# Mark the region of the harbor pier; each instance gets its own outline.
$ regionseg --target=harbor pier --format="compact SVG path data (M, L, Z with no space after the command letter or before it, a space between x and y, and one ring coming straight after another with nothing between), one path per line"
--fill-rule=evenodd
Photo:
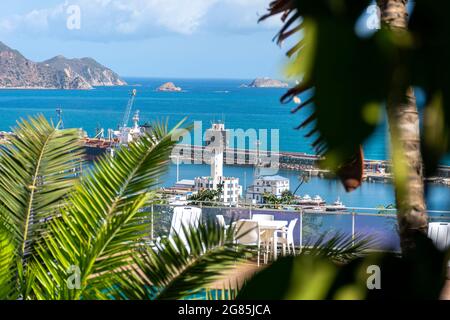
M254 166L259 160L262 167L275 168L296 171L309 176L315 176L327 178L334 175L328 170L321 169L319 163L321 158L315 155L297 152L270 151L249 149L226 148L224 152L224 165L250 166ZM174 149L173 153L178 159L179 163L200 164L210 164L211 158L211 150L206 146L198 146L194 145L178 144ZM364 159L364 180L370 182L383 182L387 183L392 181L392 170L390 161L384 160L376 160ZM108 139L83 137L82 143L86 151L86 156L88 161L92 161L112 148L116 148L119 144L118 139ZM450 166L440 165L437 170L435 176L428 178L428 182L442 184L450 186ZM8 138L12 133L8 132L0 132L0 144L7 144Z

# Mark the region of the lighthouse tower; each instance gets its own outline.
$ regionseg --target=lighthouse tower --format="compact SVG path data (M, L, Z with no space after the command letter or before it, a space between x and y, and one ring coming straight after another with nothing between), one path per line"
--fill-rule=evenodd
M211 177L213 181L213 188L216 189L218 184L220 184L223 176L223 164L224 152L226 145L226 132L225 127L223 123L213 123L211 129L208 129L206 135L207 139L207 147L211 153L210 163L211 171Z
M219 201L226 204L237 204L242 194L242 186L239 185L239 178L233 177L225 177L223 174L224 152L227 145L227 132L223 123L213 123L211 128L206 131L205 136L206 146L205 151L209 154L210 158L211 174L207 177L196 177L194 183L196 191L206 190L217 190L220 183L222 186L222 192L219 198Z

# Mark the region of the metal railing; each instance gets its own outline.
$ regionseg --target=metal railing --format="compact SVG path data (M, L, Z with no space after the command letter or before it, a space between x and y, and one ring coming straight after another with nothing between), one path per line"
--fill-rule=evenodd
M223 215L227 223L241 219L251 219L254 214L272 214L275 220L284 220L288 222L294 219L299 219L294 229L294 239L295 245L301 247L315 242L321 236L325 234L325 239L338 233L349 235L354 239L359 235L371 236L375 240L372 250L382 250L399 251L399 243L396 209L351 207L343 211L323 211L305 210L300 206L291 205L283 208L273 208L273 205L256 205L252 204L235 206L225 206L221 203L196 201L194 206L202 208L202 219L214 219L218 215ZM153 204L145 210L150 213L150 234L152 239L169 233L174 207L187 205ZM450 222L450 211L429 211L429 222Z

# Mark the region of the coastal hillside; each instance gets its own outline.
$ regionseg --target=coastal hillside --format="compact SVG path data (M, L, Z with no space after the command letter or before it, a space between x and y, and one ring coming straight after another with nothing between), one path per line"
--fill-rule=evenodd
M0 88L37 89L90 89L95 86L118 86L127 84L116 73L91 58L75 59L68 59L62 56L58 56L46 61L40 63L34 62L26 58L18 51L10 48L0 41Z
M99 63L92 58L72 59L68 59L60 55L46 61L42 62L45 66L49 66L60 72L76 73L74 74L80 76L92 86L117 86L126 85L126 82L120 79L119 75Z

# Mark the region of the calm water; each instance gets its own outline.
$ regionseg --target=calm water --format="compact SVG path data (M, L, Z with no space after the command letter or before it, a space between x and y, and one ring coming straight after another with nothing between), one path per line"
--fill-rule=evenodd
M290 115L291 105L280 105L279 98L285 89L266 89L238 88L243 82L248 84L249 80L200 80L178 79L126 79L133 87L98 88L90 91L34 90L0 90L0 130L9 130L19 118L41 113L50 118L56 119L55 108L63 108L64 126L84 128L90 135L94 134L97 128L116 128L122 118L128 99L130 90L136 88L138 93L134 110L139 109L141 113L141 122L169 117L172 125L187 116L189 121L203 121L204 130L215 120L225 120L227 128L256 129L280 129L280 150L314 153L303 134L292 129L308 114L306 109L303 114ZM372 207L394 203L392 186L385 184L364 184L362 188L350 194L345 193L341 185L335 181L312 179L308 184L304 184L299 191L300 194L320 195L328 201L334 201L339 196L344 203L350 206ZM375 159L386 159L388 152L386 146L386 126L382 125L364 146L366 158ZM450 189L440 186L430 186L428 199L430 209L450 209ZM225 174L239 177L242 184L250 184L252 180L252 168L225 167ZM208 174L210 167L199 165L182 165L180 178L191 178L195 176ZM169 80L182 87L185 92L173 93L156 92L155 88ZM162 183L169 186L176 181L174 165ZM280 173L291 180L291 187L295 188L298 183L296 173L287 171Z
M339 197L344 204L351 207L374 208L395 203L393 187L391 184L377 183L364 183L360 188L353 192L347 194L340 181L316 178L312 178L308 183L304 183L299 189L297 193L299 195L309 194L311 196L319 195L328 202L333 202ZM428 208L431 210L450 210L450 188L439 185L430 185L428 195ZM250 185L253 179L253 169L249 167L226 166L224 169L224 175L239 177L241 186ZM210 169L209 165L180 165L180 179L193 179L193 177L201 175L209 175ZM299 185L298 174L293 171L285 171L281 170L279 174L290 179L290 184L292 192ZM163 178L165 186L172 186L176 181L176 166L172 165L168 174Z
M295 151L313 153L308 141L302 138L302 133L292 129L303 119L302 114L290 115L291 105L281 105L279 99L286 89L270 89L238 88L243 82L248 84L249 80L172 80L186 91L180 93L156 92L155 88L168 79L127 79L129 83L137 87L97 88L89 91L35 90L0 90L0 110L2 114L0 121L0 130L8 130L18 118L33 114L42 113L49 118L55 118L55 110L58 106L63 109L65 127L83 127L90 134L95 133L96 128L115 128L122 119L130 90L136 88L138 92L134 110L140 110L142 122L159 118L170 117L171 123L176 123L188 115L188 121L202 121L205 129L215 120L225 120L227 128L258 129L280 129L280 149L284 151ZM386 158L385 143L385 129L383 126L365 147L367 158L382 159Z

